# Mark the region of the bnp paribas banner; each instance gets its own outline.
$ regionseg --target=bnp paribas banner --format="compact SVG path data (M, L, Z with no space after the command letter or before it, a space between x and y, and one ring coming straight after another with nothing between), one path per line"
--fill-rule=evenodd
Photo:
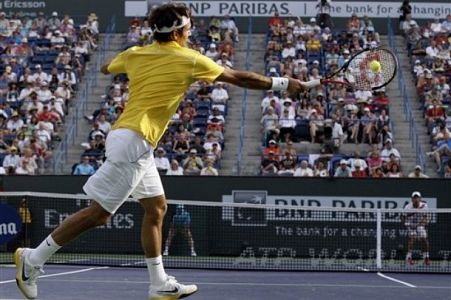
M185 3L190 7L196 16L222 16L227 14L234 17L245 17L249 16L264 17L271 16L277 12L281 16L313 16L317 14L318 10L317 5L318 1L191 1L176 1ZM373 18L382 18L391 17L395 18L399 16L399 8L402 1L337 1L331 0L331 15L334 17L348 17L353 13L363 16L365 14ZM427 19L439 14L443 19L447 14L451 14L451 5L449 0L444 1L422 2L411 2L413 17L419 19ZM125 16L143 15L147 12L147 8L162 2L157 0L149 0L145 1L125 1Z
M179 1L185 3L190 6L195 15L202 16L219 16L227 14L231 16L271 16L277 12L281 16L315 16L318 12L317 1L216 1ZM399 16L399 9L401 1L388 2L374 1L331 1L330 15L334 17L349 17L353 12L360 16L367 15L372 18L382 18L391 17L395 18ZM423 19L432 18L436 15L440 15L442 18L451 13L451 3L447 0L440 2L411 2L412 10L414 18Z

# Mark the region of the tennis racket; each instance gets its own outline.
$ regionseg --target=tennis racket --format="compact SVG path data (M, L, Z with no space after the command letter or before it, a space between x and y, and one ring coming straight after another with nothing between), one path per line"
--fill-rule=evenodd
M379 89L387 85L395 78L398 66L398 63L395 55L390 50L382 48L374 48L372 49L365 49L357 53L344 63L342 67L336 71L328 75L323 79L306 82L305 85L308 88L316 86L320 84L324 85L331 84L344 84L355 90L368 90L370 91ZM380 69L374 72L370 67L371 62L376 61L380 63Z

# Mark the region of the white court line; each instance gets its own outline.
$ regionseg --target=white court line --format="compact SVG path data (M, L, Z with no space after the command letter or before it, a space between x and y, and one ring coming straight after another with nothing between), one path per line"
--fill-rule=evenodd
M383 274L380 272L378 272L377 275L383 278L399 283L405 285L409 287L416 288L416 286L412 284L396 279L392 277L387 276Z
M43 275L38 278L46 278L60 276L68 275L86 272L94 270L108 269L110 267L93 267L95 268L80 269L80 270L64 272L51 274L47 275ZM16 282L15 278L14 280L0 281L0 284L3 284Z
M311 283L268 283L246 282L201 282L197 281L195 282L191 282L200 285L206 285L233 286L257 286L292 287L321 287L344 288L381 288L404 289L408 287L400 285L382 285L360 284L333 284ZM85 283L122 284L148 284L148 281L134 280L133 281L129 280L126 281L122 280L111 280L79 279L54 279L47 281L58 282ZM444 289L449 290L451 287L447 286L422 286L419 288L428 289Z

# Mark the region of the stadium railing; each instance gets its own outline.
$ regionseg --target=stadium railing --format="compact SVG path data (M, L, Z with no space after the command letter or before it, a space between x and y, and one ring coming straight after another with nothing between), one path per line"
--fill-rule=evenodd
M242 174L242 165L244 145L245 135L245 124L247 108L248 90L249 89L245 88L243 94L241 105L240 129L239 135L238 152L236 166L236 175L238 176ZM245 63L245 70L250 70L250 62L252 42L252 31L253 27L252 22L252 17L249 17L248 20L247 41Z
M163 233L166 242L170 226L178 226L173 216L181 209L190 215L189 222L182 225L190 228L197 256L190 256L189 243L181 233L170 242L169 256L165 256L165 266L171 268L184 268L249 270L312 271L377 271L440 273L451 273L451 241L448 237L451 230L451 209L438 208L406 210L381 208L377 205L370 208L352 208L334 205L336 198L330 197L324 201L330 201L329 206L320 206L320 202L302 205L298 202L265 198L264 194L253 191L222 198L222 202L214 202L183 200L168 200L168 211L164 220ZM146 267L140 243L140 225L143 212L140 203L130 198L106 224L89 231L61 249L49 262L54 264ZM88 206L90 202L86 195L25 192L0 192L1 203L10 207L9 211L27 208L32 217L32 222L21 225L13 222L0 227L23 233L0 247L0 264L13 264L13 250L25 242L33 246L38 244L69 215ZM430 245L429 255L431 262L423 261L423 243L417 242L411 251L414 264L406 263L407 241L421 231L425 233Z
M86 114L89 95L97 85L97 78L100 66L105 59L105 53L107 49L109 49L110 44L116 29L116 17L114 14L110 20L109 24L106 29L104 38L96 53L93 55L97 55L96 62L94 66L90 68L84 79L86 83L79 87L76 105L76 107L71 117L66 122L65 134L62 140L54 151L55 155L53 159L53 174L57 174L64 173L64 168L68 158L68 151L75 143L78 133L79 120L83 120L83 116Z
M419 140L414 116L413 115L412 105L406 89L405 80L403 72L399 66L397 75L398 77L398 86L403 103L403 107L405 116L405 120L409 123L409 137L411 141L412 146L415 150L416 160L416 164L421 166L424 170L426 166L425 156L423 149ZM394 52L399 62L399 53L395 44L393 27L392 26L392 22L389 17L387 21L388 31L388 39L390 47Z

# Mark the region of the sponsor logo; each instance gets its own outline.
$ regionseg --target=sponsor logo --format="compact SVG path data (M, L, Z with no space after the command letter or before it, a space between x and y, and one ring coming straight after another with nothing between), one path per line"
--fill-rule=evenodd
M8 205L0 204L0 245L5 243L11 240L21 231L22 225L22 221L19 214L15 208Z

